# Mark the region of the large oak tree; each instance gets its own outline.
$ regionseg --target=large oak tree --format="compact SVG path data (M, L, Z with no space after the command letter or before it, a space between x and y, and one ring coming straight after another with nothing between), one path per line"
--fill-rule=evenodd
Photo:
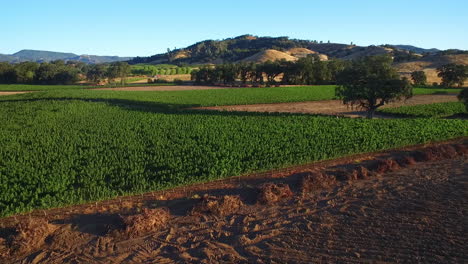
M412 96L412 89L409 81L405 78L402 79L392 66L393 59L387 55L382 55L378 56L370 56L354 61L337 75L337 83L336 94L344 103L353 107L358 107L367 111L367 117L371 118L374 116L376 109L390 102L400 100L403 98L408 98Z

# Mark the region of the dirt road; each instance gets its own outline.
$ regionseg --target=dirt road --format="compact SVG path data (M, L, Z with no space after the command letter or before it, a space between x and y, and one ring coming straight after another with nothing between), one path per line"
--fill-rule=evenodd
M181 85L179 86L144 86L132 87L102 88L96 88L92 90L104 90L123 91L174 91L195 90L202 90L223 89L235 89L231 87L206 86L188 86Z
M0 91L0 96L10 95L19 94L30 93L34 91Z
M365 117L366 115L364 111L359 111L356 109L352 109L342 104L341 100L329 100L325 101L316 101L302 102L284 103L264 104L242 105L207 107L202 107L197 109L219 110L236 111L261 112L276 112L299 113L321 114L330 115L341 115L353 117ZM404 106L402 105L412 105L427 104L445 102L454 102L458 100L456 95L417 95L407 100L388 104L381 108ZM378 117L383 117L381 116L375 115Z

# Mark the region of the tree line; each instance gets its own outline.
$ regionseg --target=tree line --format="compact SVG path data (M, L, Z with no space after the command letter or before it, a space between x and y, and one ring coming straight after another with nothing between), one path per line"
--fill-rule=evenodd
M104 80L111 82L118 78L123 82L130 72L130 66L125 62L117 62L109 64L100 64L90 65L80 62L75 62L71 61L65 62L61 60L57 60L49 63L47 62L40 63L32 62L24 62L16 64L4 63L0 63L0 83L5 84L34 84L57 85L66 85L73 84L82 80L86 80L92 83L97 84Z
M441 79L440 86L445 87L463 87L465 82L468 77L468 66L451 63L452 64L447 64L436 68L437 74ZM427 77L424 71L415 71L411 73L411 78L414 84L418 86L424 86L428 85L427 82ZM437 86L437 83L433 83L433 86Z
M336 83L336 74L344 69L351 62L340 60L320 61L318 56L315 55L302 58L295 62L283 60L275 61L269 61L262 63L250 63L224 64L213 66L204 66L191 72L192 80L197 84L212 85L217 84L232 85L236 84L238 79L244 85L249 85L258 86L262 85L271 86L279 84L300 85L331 84Z

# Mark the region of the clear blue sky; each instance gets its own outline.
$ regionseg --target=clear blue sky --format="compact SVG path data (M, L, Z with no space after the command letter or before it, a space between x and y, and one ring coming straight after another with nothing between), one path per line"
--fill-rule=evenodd
M446 49L451 48L468 49L468 0L394 0L390 1L372 0L291 0L285 1L247 0L228 1L218 0L164 0L79 0L0 0L0 53L10 54L23 49L34 49L69 52L81 54L133 56L147 56L163 52L168 48L180 48L205 39L221 39L246 34L262 36L288 36L292 38L348 43L353 42L358 45L383 44L409 44L426 48Z

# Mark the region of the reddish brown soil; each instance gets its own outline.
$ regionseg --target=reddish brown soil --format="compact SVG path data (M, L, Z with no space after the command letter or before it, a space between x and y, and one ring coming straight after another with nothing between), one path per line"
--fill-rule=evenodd
M19 94L30 93L34 91L0 91L0 96L10 95Z
M181 85L179 86L150 86L128 87L106 88L96 88L92 90L104 90L125 91L175 91L194 90L201 90L222 89L227 89L231 88L232 89L233 87L208 86L188 86Z
M196 185L171 192L162 192L123 201L117 200L93 206L89 205L42 212L44 216L20 216L0 219L0 263L310 263L323 262L328 263L397 262L462 263L468 260L467 218L468 144L465 138L455 142L374 154L361 155L299 167L268 174L260 174L207 184L203 191ZM264 197L273 197L273 203L269 198L265 206Z
M327 101L317 101L301 102L285 103L265 104L243 105L222 106L208 107L201 107L196 109L218 110L257 112L276 112L299 113L324 114L327 115L339 115L353 117L365 117L366 113L357 109L352 109L342 104L342 101L338 100L329 100ZM382 107L382 108L395 107L407 105L412 105L427 104L445 102L453 102L458 101L457 96L449 94L447 95L417 95L407 100L391 103ZM382 116L376 115L376 117L385 117L387 116Z

